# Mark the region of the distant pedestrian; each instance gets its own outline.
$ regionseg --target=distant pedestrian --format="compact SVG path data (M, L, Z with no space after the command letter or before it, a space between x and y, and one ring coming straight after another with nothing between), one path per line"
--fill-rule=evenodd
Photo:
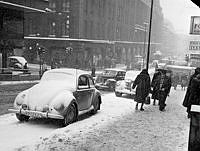
M27 73L28 71L28 67L27 62L26 62L23 68L24 68L24 73Z
M196 80L192 80L199 74L200 74L200 67L198 67L195 69L195 73L191 76L188 84L187 89L183 102L183 106L187 108L188 118L190 118L191 114L190 115L191 104L192 100L191 99L192 97L190 96L195 94L192 92L194 90L194 86L196 85L194 85ZM193 89L192 86L192 81L193 83Z
M91 76L94 77L96 76L95 71L96 73L96 69L94 65L93 64L91 71Z
M147 70L145 69L143 69L141 73L137 76L133 84L132 88L133 90L136 86L136 92L135 99L133 99L137 102L136 105L135 109L138 110L138 103L142 103L141 104L140 110L143 111L144 111L144 110L143 106L146 98L149 94L150 92L150 77Z
M165 71L163 72L162 72L160 81L159 92L159 109L160 111L164 111L166 104L166 99L169 94L171 86L171 80L167 74L168 74L170 73L166 73L166 71Z
M177 86L179 83L179 75L176 73L172 78L172 84L174 88L175 91L177 87Z
M184 90L185 90L186 85L187 87L188 81L187 75L182 75L181 78L181 89Z

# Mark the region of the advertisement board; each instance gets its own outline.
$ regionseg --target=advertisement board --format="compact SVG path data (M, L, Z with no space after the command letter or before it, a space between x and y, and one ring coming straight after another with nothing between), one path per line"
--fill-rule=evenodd
M190 34L200 35L200 16L191 16L190 32Z

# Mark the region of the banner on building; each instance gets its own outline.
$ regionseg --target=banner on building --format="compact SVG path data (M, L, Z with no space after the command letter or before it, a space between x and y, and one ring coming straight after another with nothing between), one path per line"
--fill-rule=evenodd
M190 41L189 48L189 50L200 51L200 41Z
M191 21L190 30L190 34L200 35L200 16L191 16Z

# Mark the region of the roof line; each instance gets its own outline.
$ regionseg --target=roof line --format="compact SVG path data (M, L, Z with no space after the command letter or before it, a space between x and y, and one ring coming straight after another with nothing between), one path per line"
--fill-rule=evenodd
M124 44L122 43L127 44L145 44L143 43L145 42L140 42L124 41L116 41L102 40L86 39L79 39L69 38L65 38L49 37L39 37L25 36L24 39L28 39L43 40L54 40L69 41L77 41L86 42L101 43L106 43L111 44L120 43ZM159 43L151 42L151 44L153 44L158 45L162 43ZM146 44L148 44L148 43L144 43Z
M13 3L2 1L0 1L0 3L13 6L15 7L19 7L25 9L27 9L39 12L45 13L46 11L39 9L34 8L22 5Z

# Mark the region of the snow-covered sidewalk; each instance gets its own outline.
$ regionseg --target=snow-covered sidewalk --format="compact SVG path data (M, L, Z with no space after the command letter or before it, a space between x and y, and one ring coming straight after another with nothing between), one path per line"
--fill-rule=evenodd
M145 111L143 112L134 110L134 105L133 100L126 97L118 98L113 95L115 94L107 94L103 99L103 103L102 110L97 114L79 121L66 127L55 130L49 136L43 137L36 143L33 145L27 145L18 149L21 151L32 150L47 151L51 150L60 151L64 150L77 151L85 150L92 151L97 151L101 150L105 151L109 150L126 151L186 151L187 147L189 126L189 121L186 117L185 109L181 106L185 91L177 90L172 90L170 96L167 100L166 112L160 112L157 106L150 105L145 107Z

